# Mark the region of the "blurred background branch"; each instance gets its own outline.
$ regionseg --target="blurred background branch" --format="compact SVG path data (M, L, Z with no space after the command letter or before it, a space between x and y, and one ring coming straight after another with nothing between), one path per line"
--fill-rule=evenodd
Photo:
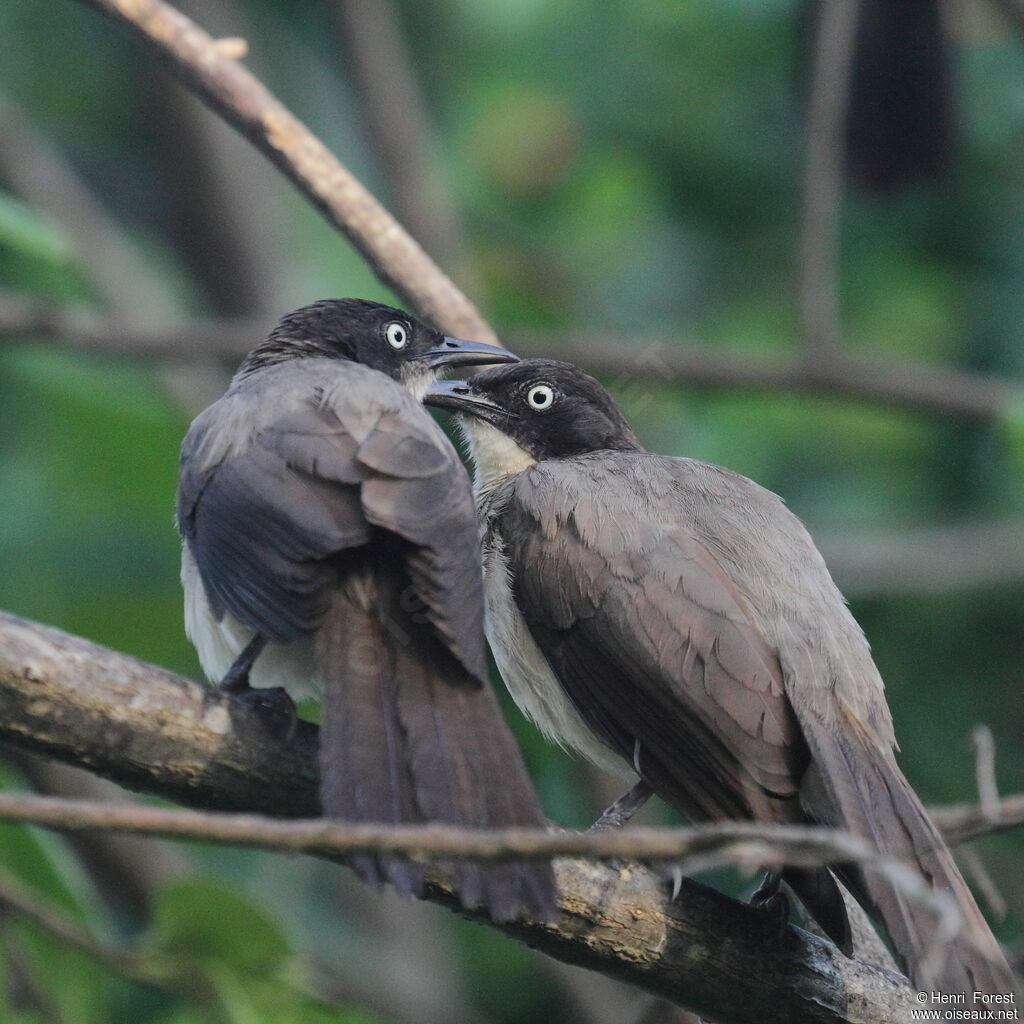
M461 277L472 272L465 260L463 233L454 201L435 152L431 121L417 81L414 57L406 44L397 5L391 0L323 0L336 25L340 51L346 59L348 71L359 98L359 108L397 221L402 224L440 266L459 267ZM479 282L463 282L463 289L472 294Z
M994 421L1007 414L1024 390L1016 381L928 366L835 356L825 363L800 357L789 362L744 355L726 355L719 349L688 347L667 340L528 332L510 332L507 342L525 357L556 352L568 361L582 363L596 373L645 383L775 391L782 390L842 396L918 412ZM0 341L46 340L100 354L114 354L175 362L219 358L236 362L269 331L272 317L200 321L174 325L125 318L105 319L83 311L69 310L7 296L0 299Z
M806 125L806 151L803 186L802 232L799 271L799 294L806 362L827 362L840 344L839 255L845 128L858 18L864 5L860 0L827 0L817 6L817 30L814 35Z

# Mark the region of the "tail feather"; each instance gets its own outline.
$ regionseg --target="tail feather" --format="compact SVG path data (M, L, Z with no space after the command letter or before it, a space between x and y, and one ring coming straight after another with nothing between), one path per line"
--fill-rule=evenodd
M321 749L324 813L343 820L400 823L439 822L470 828L541 827L545 821L518 749L489 686L482 685L425 630L403 618L362 610L355 602L339 599L321 630L320 664L324 696ZM549 919L556 909L553 871L547 862L484 864L461 862L447 867L455 879L459 901L465 908L484 908L494 920L508 920L525 915ZM417 895L423 890L424 871L421 865L395 858L360 857L352 865L365 880L377 884L387 880L403 893Z
M829 729L821 721L801 721L830 806L809 808L818 818L847 829L867 839L891 856L905 859L922 873L934 890L953 895L964 922L933 974L927 970L936 937L936 919L933 910L915 901L890 878L872 869L849 866L837 872L868 913L883 923L913 982L923 990L935 989L950 993L981 991L990 994L1015 994L1017 984L1002 952L944 842L889 750L880 744L854 716L848 715L842 729Z
M853 938L851 925L841 891L832 873L826 868L811 869L788 867L782 871L782 878L797 895L806 909L825 933L843 953L849 956L853 954Z
M397 711L395 660L381 623L355 606L338 602L321 630L318 657L323 697L321 724L321 798L325 815L345 821L399 823L419 820L413 778L404 756L404 739ZM424 873L422 865L401 859L357 855L350 860L353 868L368 884L379 885L387 881L405 895L417 895L422 891Z
M425 820L447 821L468 828L500 828L510 826L543 826L543 818L518 750L489 687L477 684L445 651L430 652L407 647L398 654L399 708L405 731L418 804ZM535 915L548 916L554 904L552 875L548 864L501 863L485 866L463 862L454 867L460 898L466 906L485 906L498 921L515 918L524 907ZM451 685L461 675L461 684Z

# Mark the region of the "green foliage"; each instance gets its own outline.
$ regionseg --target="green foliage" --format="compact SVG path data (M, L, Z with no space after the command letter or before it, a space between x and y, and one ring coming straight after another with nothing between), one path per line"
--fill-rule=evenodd
M0 192L0 246L17 259L51 265L65 271L69 269L72 254L70 244L59 228L42 217L34 210L10 195Z
M167 886L161 893L153 911L153 947L159 953L187 964L194 960L209 964L220 964L243 975L257 976L278 972L289 955L289 945L270 919L230 887L207 879L192 879Z

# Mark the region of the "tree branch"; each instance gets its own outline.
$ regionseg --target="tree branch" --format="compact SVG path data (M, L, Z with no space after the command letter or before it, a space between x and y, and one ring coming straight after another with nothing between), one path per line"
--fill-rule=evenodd
M1001 418L1024 389L1024 384L989 376L928 366L835 356L826 362L807 363L804 359L767 360L746 355L733 355L659 339L625 339L594 335L522 333L515 334L508 343L524 356L555 355L634 389L648 383L667 386L678 384L773 391L788 389L799 392L855 398L901 409L986 421ZM0 340L45 339L79 350L174 361L222 358L237 361L265 336L272 323L256 318L195 321L169 326L122 318L108 319L78 310L57 308L9 295L0 297Z
M97 891L119 919L139 928L148 922L154 895L166 882L189 873L190 866L184 850L171 844L101 832L83 833L68 836L69 843ZM38 757L23 749L12 746L2 752L5 759L34 791L44 796L58 796L106 802L124 803L133 799L124 789L91 773L49 759Z
M439 269L408 234L331 153L237 60L200 28L161 0L81 0L122 24L158 54L182 81L261 150L352 243L383 282L419 313L448 332L482 341L496 341L495 333L461 291ZM631 373L664 381L771 389L786 387L801 391L855 396L900 407L983 420L1001 417L1021 388L1013 383L929 367L894 365L833 355L822 360L809 350L809 357L788 363L759 362L670 345L644 344L640 350L616 340L603 342L589 335L577 342L567 338L554 348L547 338L533 345L525 338L516 343L527 355L556 352L564 358L581 362L598 373ZM253 347L252 333L229 347L234 354ZM150 354L166 349L167 334L151 338ZM215 351L226 353L223 341L207 336ZM209 356L213 353L206 346L191 351Z
M456 209L432 146L431 120L419 89L413 56L406 44L399 11L393 0L325 0L325 5L337 27L338 38L346 56L346 73L358 95L360 112L395 214L433 257L448 266L460 263L462 236Z
M251 711L199 684L48 627L0 613L0 738L97 771L138 789L200 807L292 817L317 814L315 729L303 725L293 743L285 744ZM724 1024L747 1022L752 999L762 1008L762 1022L902 1021L908 1019L909 991L904 980L878 967L844 957L826 942L788 925L781 930L761 912L687 880L678 899L670 902L663 877L638 864L602 865L563 859L555 863L563 915L553 924L522 922L501 926L506 933L560 959L594 969L683 1004ZM450 892L435 884L428 898L451 905Z
M929 808L929 814L949 845L954 846L969 842L979 837L1004 831L1024 825L1024 794L1016 794L1000 798L996 807L991 810L980 804L953 805Z
M0 179L35 208L48 214L68 236L76 256L82 257L77 264L83 276L91 282L104 306L111 312L124 315L135 309L145 309L150 317L158 319L172 309L167 289L150 266L139 246L130 238L82 179L64 154L35 126L26 113L7 97L0 96Z
M570 857L602 862L632 859L677 862L685 873L729 865L752 870L783 865L817 867L835 862L873 864L885 861L870 844L849 833L812 826L771 826L750 822L731 822L681 828L636 827L596 832L552 831L523 828L475 830L439 825L387 825L342 823L324 818L287 821L247 814L171 810L157 806L0 792L0 821L71 831L98 829L133 835L251 846L271 851L308 854L344 862L345 857L362 853L430 859L491 861L536 860Z
M752 389L773 392L784 389L805 393L855 398L895 408L984 421L1001 418L1024 389L1024 385L1009 380L926 365L859 358L837 352L825 359L810 355L772 359L737 354L733 355L668 340L611 338L588 332L584 335L517 335L507 340L513 349L523 355L544 354L579 362L596 375L669 385L683 383L705 387Z
M839 240L845 128L858 13L861 6L858 0L830 0L818 6L810 92L807 115L807 148L803 188L802 236L800 258L800 305L807 357L826 361L835 353L839 339Z
M144 970L140 959L128 950L108 945L97 939L76 921L41 900L22 886L16 879L5 871L0 871L0 907L30 922L62 944L77 950L107 969L145 984L154 984L156 979Z
M124 26L170 67L171 71L215 111L231 123L280 169L319 211L346 236L383 283L428 320L450 333L480 341L497 342L493 331L470 302L383 207L328 149L234 57L187 17L160 0L80 0Z

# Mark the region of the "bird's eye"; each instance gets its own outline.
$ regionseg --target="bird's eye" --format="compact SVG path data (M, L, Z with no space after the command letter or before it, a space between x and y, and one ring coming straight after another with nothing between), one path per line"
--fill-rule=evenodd
M536 411L545 411L551 407L554 401L555 396L555 392L553 388L546 384L540 384L535 386L530 389L527 395L527 401L530 407Z
M386 326L385 333L388 343L395 349L400 350L406 347L408 340L408 335L407 328L402 324L398 322L391 322Z

